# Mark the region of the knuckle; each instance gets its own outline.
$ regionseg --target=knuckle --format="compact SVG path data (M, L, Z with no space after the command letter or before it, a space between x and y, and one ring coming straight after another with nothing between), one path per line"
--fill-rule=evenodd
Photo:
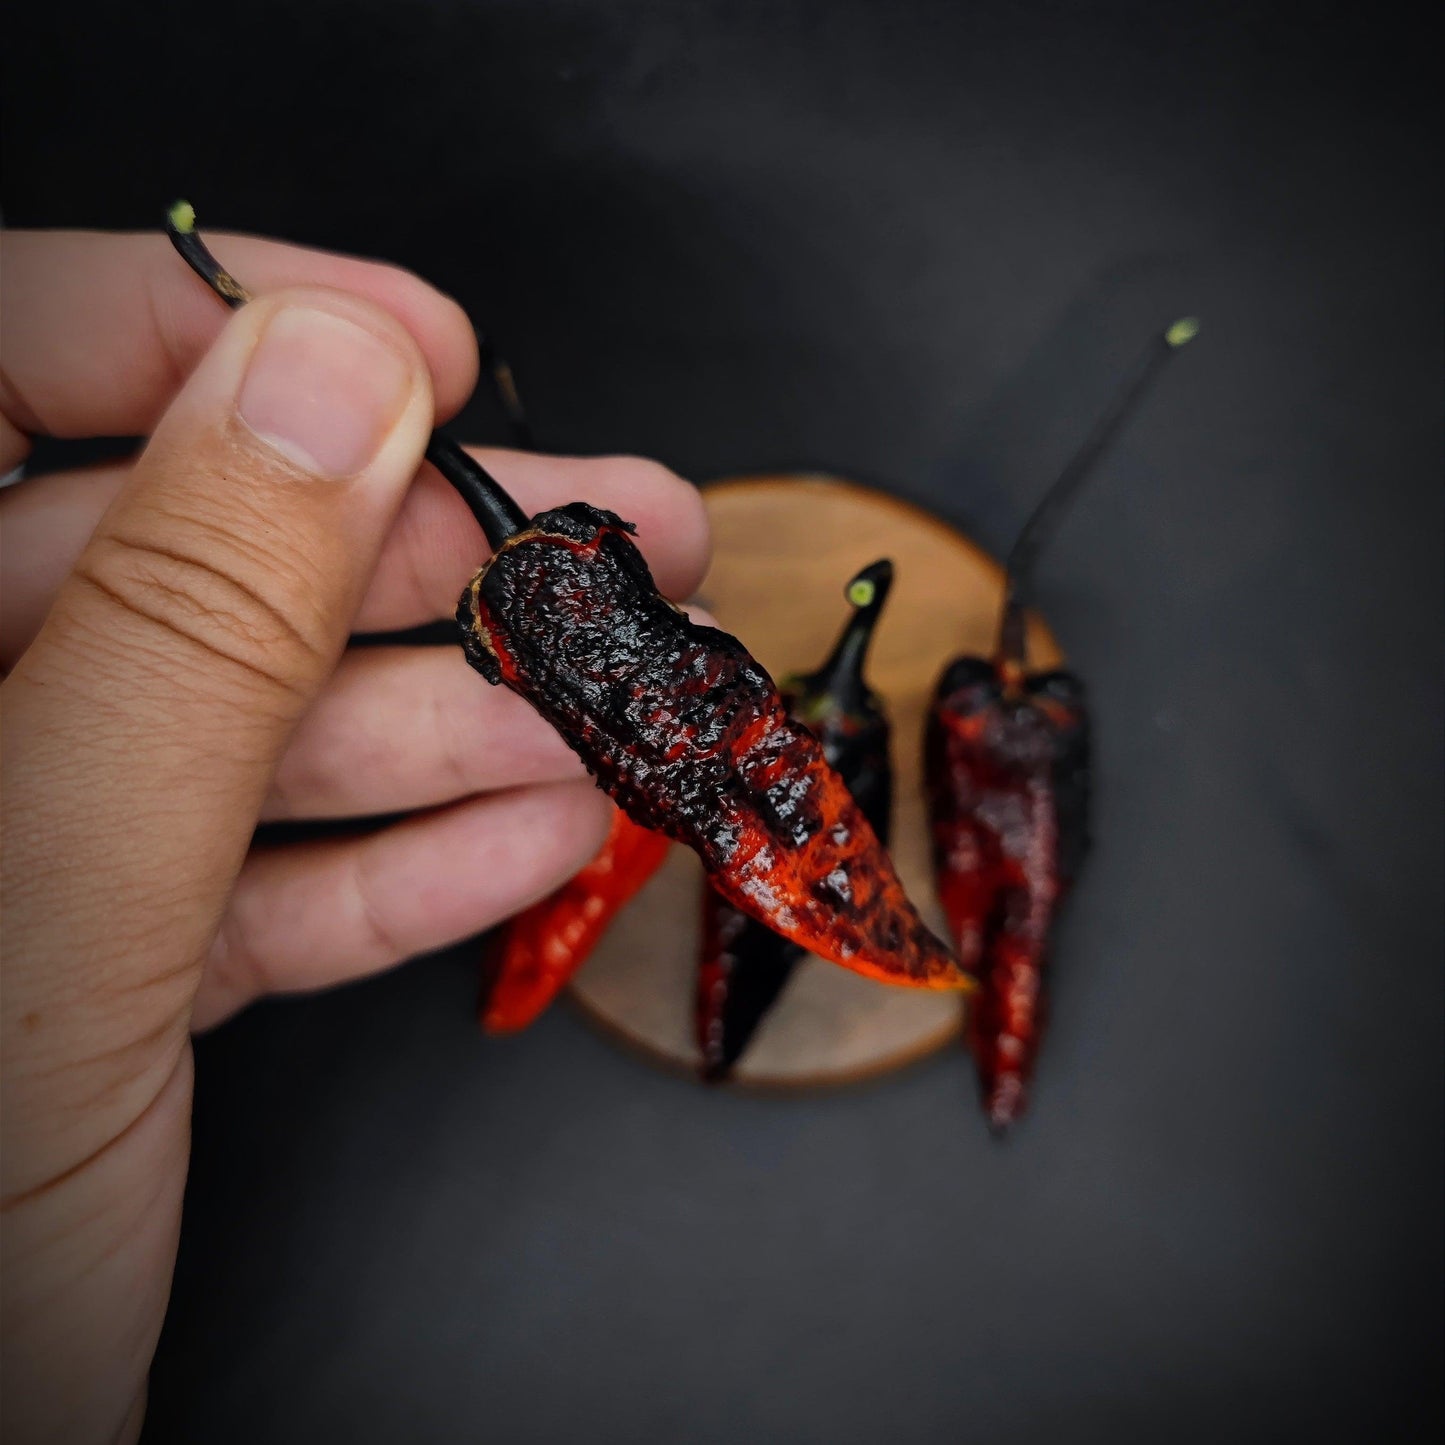
M307 610L295 598L278 595L290 590L240 549L219 544L213 536L179 534L160 541L113 532L95 538L77 565L75 576L117 614L109 626L153 636L167 665L180 654L283 692L297 692L320 668L326 650L317 623L292 620Z

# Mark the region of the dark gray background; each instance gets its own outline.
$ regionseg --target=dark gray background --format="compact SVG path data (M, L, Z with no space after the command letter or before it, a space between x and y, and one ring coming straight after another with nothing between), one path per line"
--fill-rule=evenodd
M455 293L511 354L541 435L554 448L651 452L698 480L740 469L821 465L892 488L1002 546L1150 326L1194 310L1206 323L1057 541L1041 596L1097 700L1100 841L1060 941L1056 1016L1030 1120L1004 1148L987 1137L959 1054L853 1092L783 1101L708 1094L622 1055L560 1007L519 1041L484 1044L473 1029L474 946L326 997L261 1006L200 1044L194 1166L173 1306L155 1372L148 1442L944 1442L1376 1440L1430 1436L1439 1422L1441 1250L1441 201L1426 107L1429 47L1382 7L1282 12L1256 4L645 3L641 0L247 2L232 15L198 5L165 24L130 7L27 6L8 23L3 204L9 223L151 226L171 195L190 193L207 221L401 260ZM464 430L497 433L480 404Z

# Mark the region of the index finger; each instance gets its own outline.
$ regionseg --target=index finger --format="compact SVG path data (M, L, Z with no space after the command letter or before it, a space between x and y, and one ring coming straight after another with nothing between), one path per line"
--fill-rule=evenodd
M174 254L164 235L52 231L0 232L0 337L0 474L11 469L27 455L31 434L59 437L142 435L150 431L179 387L222 328L227 312ZM461 407L475 384L478 364L475 335L458 304L405 270L385 264L238 235L219 234L211 238L218 256L257 294L294 285L324 285L369 299L392 312L417 341L428 364L439 415L446 418Z

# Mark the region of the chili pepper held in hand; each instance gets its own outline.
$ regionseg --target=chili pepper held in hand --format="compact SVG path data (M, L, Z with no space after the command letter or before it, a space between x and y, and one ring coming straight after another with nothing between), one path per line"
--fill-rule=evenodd
M1162 367L1197 331L1196 321L1179 321L1154 339L1105 414L1028 520L1008 558L999 642L992 658L958 657L942 674L929 715L925 746L925 774L938 890L960 960L982 985L969 1010L967 1033L991 1127L1001 1134L1025 1111L1045 1018L1044 972L1054 915L1076 876L1088 845L1089 725L1083 684L1066 670L1031 672L1027 668L1025 604L1035 561L1043 542L1089 472L1123 426Z
M557 890L510 920L496 934L483 964L480 1018L484 1031L495 1035L525 1030L541 1015L593 951L615 917L660 867L670 846L666 837L634 824L620 809L615 809L608 835L596 856ZM538 450L509 367L487 348L489 369L510 425L514 442L521 450Z
M606 841L594 859L551 895L516 916L504 927L497 941L481 1012L483 1028L489 1033L511 1033L525 1028L536 1020L585 961L617 914L659 868L671 844L663 835L640 827L617 809Z
M969 982L908 901L886 853L811 733L788 718L774 682L733 636L695 623L660 594L631 536L635 528L611 513L578 501L528 519L500 485L448 437L434 432L426 456L467 501L492 546L492 554L463 593L457 615L467 660L490 682L510 686L552 724L631 820L696 850L716 887L735 905L822 957L886 982L933 989L967 989ZM241 305L247 294L218 264L194 233L194 212L182 203L169 214L168 231L183 259L229 304Z
M887 842L892 798L888 721L880 700L863 679L867 652L892 584L892 562L881 560L864 569L848 583L845 595L854 609L827 661L817 671L784 679L780 690L792 717L810 728L880 840ZM711 1083L725 1079L808 950L782 937L734 907L712 888L704 889L702 937L695 1002L695 1037L703 1059L702 1076Z

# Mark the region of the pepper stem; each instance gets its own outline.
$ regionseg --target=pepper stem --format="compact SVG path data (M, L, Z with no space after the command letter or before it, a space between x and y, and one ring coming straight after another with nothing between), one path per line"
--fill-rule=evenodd
M831 698L839 712L855 714L866 710L869 696L864 671L870 644L893 582L894 569L891 560L880 559L861 570L846 586L845 596L855 610L844 626L828 658L819 669L799 680L807 696Z
M236 310L251 299L250 293L225 270L211 253L195 229L195 210L189 202L182 200L173 204L167 213L166 230L172 245L191 268L224 303Z
M451 438L440 431L433 431L425 456L464 499L482 528L493 550L528 525L529 519L508 492ZM250 293L219 264L195 229L195 210L187 201L178 201L167 211L166 230L171 243L188 265L225 304L236 310L252 299ZM514 428L530 447L532 441L508 369L492 356L493 372ZM501 380L502 372L506 377L505 388Z
M1194 317L1181 318L1152 338L1101 416L1025 522L1006 560L1005 599L998 644L998 658L1021 668L1026 660L1026 621L1024 613L1036 560L1091 471L1134 415L1155 379L1175 353L1198 333L1199 323Z
M426 457L467 503L494 551L509 537L525 529L530 521L509 493L455 441L441 430L432 432L426 451Z

